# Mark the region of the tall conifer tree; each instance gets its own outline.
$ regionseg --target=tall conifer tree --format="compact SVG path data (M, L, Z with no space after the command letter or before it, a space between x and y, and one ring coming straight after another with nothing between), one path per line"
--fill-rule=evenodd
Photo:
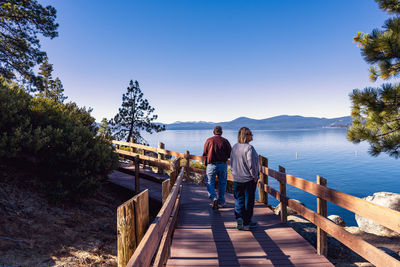
M151 114L156 110L149 104L147 99L143 98L143 94L140 88L138 81L133 82L131 79L127 91L122 97L122 104L120 109L119 107L119 112L110 122L115 137L120 140L125 139L129 142L132 136L136 142L144 142L145 140L141 135L141 131L146 131L150 133L155 132L159 132L165 130L165 126L153 122L159 116Z
M58 102L63 103L67 97L63 95L64 89L60 79L57 77L54 81L52 75L53 69L53 65L49 63L47 57L46 57L42 64L41 64L39 68L37 88L39 92L39 95L52 99Z
M56 15L56 11L54 7L48 6L43 6L36 0L6 0L0 2L0 75L7 80L16 80L23 81L29 85L32 91L36 91L39 81L37 76L32 69L44 61L46 53L40 49L40 42L38 36L40 34L45 37L54 38L58 36L57 29L58 25L55 21Z
M375 88L371 87L365 88L363 90L355 89L350 95L352 103L352 112L353 122L347 134L349 140L356 143L366 140L370 143L370 153L375 156L379 155L382 151L396 158L400 157L400 83L387 83ZM399 77L400 71L400 0L375 0L381 9L392 15L384 24L382 29L374 29L371 34L358 33L354 40L360 48L365 61L371 65L370 70L370 80L375 81L379 78L386 80Z

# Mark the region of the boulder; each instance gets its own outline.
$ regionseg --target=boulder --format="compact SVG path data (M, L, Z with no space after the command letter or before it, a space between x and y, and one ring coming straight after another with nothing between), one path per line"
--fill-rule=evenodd
M287 214L288 216L290 215L294 215L298 213L289 207L287 207ZM279 215L281 211L281 203L279 203L278 206L275 207L274 212L277 215ZM299 200L293 199L292 200L297 202L302 205L305 206L304 203L300 202Z
M342 227L345 227L346 225L345 221L340 216L336 215L329 215L327 218L336 224Z
M206 176L205 174L201 174L193 172L190 172L189 175L189 177L184 177L184 181L190 183L192 183L200 185L205 185L206 183Z
M400 235L400 233L395 232L379 224L372 220L368 219L356 214L355 217L357 223L359 227L362 231L380 236L395 236ZM378 205L386 207L395 210L400 211L400 194L387 192L378 192L366 197L362 199L364 199Z

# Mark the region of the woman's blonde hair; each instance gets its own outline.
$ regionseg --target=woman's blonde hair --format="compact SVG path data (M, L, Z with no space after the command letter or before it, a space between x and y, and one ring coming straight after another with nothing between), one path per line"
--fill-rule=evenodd
M244 127L240 128L240 129L238 133L238 143L242 143L241 144L248 142L249 138L248 136L251 136L252 134L249 128L245 127Z

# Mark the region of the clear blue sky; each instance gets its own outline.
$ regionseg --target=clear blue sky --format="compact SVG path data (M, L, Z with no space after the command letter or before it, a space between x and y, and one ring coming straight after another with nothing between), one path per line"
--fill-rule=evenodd
M368 66L361 57L360 50L352 41L358 31L369 33L372 29L380 27L389 16L379 9L373 0L287 1L182 0L138 1L74 0L62 1L38 0L43 4L52 4L57 10L57 20L60 25L58 38L51 40L43 40L42 45L55 69L54 75L62 80L67 97L80 105L94 108L92 115L99 121L104 117L110 119L117 113L130 79L138 80L145 97L156 110L160 122L168 123L176 121L227 121L243 116L259 119L284 114L333 118L350 114L349 94L353 89L381 85L380 80L373 84L368 81Z

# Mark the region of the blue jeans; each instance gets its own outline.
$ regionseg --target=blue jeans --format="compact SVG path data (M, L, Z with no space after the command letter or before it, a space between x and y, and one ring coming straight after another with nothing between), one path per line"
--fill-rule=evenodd
M212 200L217 198L215 187L216 176L218 176L218 203L223 204L225 203L225 195L227 180L227 164L225 163L219 163L211 164L212 163L208 164L206 169L207 183L206 182L209 198Z
M254 204L255 198L256 182L253 180L244 183L234 182L234 189L235 209L235 213L236 219L241 218L243 219L243 224L248 225L251 221L253 214Z

